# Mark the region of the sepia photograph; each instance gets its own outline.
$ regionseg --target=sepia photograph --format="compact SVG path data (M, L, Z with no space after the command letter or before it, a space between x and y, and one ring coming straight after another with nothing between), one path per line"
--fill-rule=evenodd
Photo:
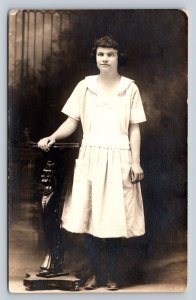
M11 293L130 293L185 292L187 285L187 109L188 87L188 19L185 11L177 9L101 9L61 10L20 9L8 11L8 212L8 288Z

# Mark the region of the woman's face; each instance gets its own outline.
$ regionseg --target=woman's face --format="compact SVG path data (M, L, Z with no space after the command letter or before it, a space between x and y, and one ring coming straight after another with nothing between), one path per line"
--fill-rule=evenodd
M117 72L118 64L118 52L116 49L110 48L98 47L96 53L96 58L97 66L101 73L102 72Z

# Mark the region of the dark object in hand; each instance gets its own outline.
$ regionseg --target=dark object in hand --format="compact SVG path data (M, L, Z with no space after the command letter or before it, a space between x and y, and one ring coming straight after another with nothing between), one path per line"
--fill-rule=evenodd
M132 184L138 183L140 180L136 180L135 177L135 175L132 169L131 169L129 174L130 176L130 177Z

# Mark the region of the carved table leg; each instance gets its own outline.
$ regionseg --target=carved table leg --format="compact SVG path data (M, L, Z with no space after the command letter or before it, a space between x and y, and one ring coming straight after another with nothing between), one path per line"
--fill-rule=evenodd
M44 185L44 189L42 199L42 215L44 232L46 240L48 252L43 262L40 267L40 271L36 276L46 276L44 277L53 276L57 276L57 274L62 274L62 266L64 259L64 247L61 232L61 221L59 215L59 206L60 192L57 187L57 180L58 180L55 169L56 167L55 163L51 160L48 160L44 169L43 168L43 173L41 177L42 184Z

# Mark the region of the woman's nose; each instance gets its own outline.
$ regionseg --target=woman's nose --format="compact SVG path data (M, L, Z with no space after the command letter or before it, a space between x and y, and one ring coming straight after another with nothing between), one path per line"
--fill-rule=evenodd
M103 57L103 61L106 62L108 61L108 58L107 57Z

